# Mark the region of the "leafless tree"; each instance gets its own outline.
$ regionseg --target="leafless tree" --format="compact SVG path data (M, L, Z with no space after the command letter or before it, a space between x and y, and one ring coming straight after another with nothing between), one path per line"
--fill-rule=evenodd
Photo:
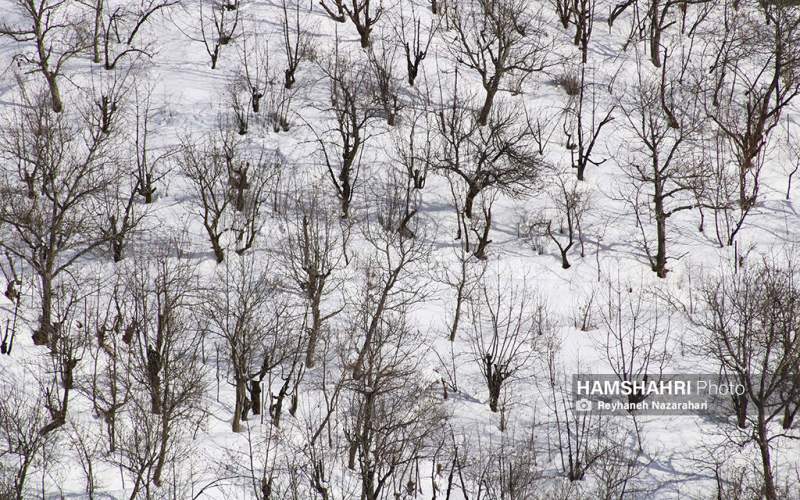
M240 19L240 11L238 8L230 9L222 2L215 0L211 0L210 14L204 13L203 2L200 3L199 8L200 38L195 40L203 43L206 51L210 58L211 69L216 69L222 48L228 45L233 41ZM213 29L209 26L213 24Z
M759 194L761 171L772 132L780 122L782 112L800 92L800 58L796 46L800 30L800 13L790 7L769 3L764 5L765 23L754 8L726 9L724 27L717 42L718 54L711 68L711 88L707 89L706 111L725 137L738 165L738 194L739 216L734 219L727 243L732 244L747 215L755 204Z
M457 62L476 72L480 77L486 94L477 119L478 126L487 125L495 98L502 85L510 85L512 93L518 93L524 79L532 73L544 70L550 64L548 60L549 46L546 41L540 16L529 12L527 3L519 0L477 0L466 6L459 6L450 11L455 34L449 46Z
M485 271L485 263L475 258L464 245L458 245L453 251L457 264L454 269L443 263L443 267L433 279L448 286L455 293L452 317L448 330L450 342L454 342L466 313L465 309L473 298L483 278Z
M583 245L583 234L582 223L584 215L591 208L590 192L581 189L577 181L570 182L563 174L557 174L550 194L559 226L558 230L554 228L552 219L544 221L546 234L558 247L561 257L561 264L563 269L568 269L571 265L568 259L568 255L576 240L580 242L581 256L584 256ZM555 234L566 235L566 241L562 243L561 239Z
M39 431L43 436L65 426L70 401L75 389L75 380L79 361L84 357L89 343L85 320L79 314L79 305L82 291L78 285L61 285L55 295L54 319L52 332L51 353L48 370L52 378L40 381L45 406L50 416L49 420Z
M88 360L92 367L90 374L83 374L77 381L77 390L90 400L95 414L102 419L106 432L108 453L115 454L117 439L117 424L119 417L130 398L133 385L131 361L128 348L133 339L133 324L129 321L131 312L129 308L123 279L118 277L109 291L99 285L86 299L86 315L85 322L88 336L93 340L87 348Z
M701 294L704 307L690 316L703 334L701 344L731 382L744 387L744 394L732 397L741 434L732 436L735 441L754 442L759 451L764 484L762 494L769 499L780 498L773 454L774 443L782 438L795 439L800 438L792 429L793 420L798 411L797 399L800 392L800 380L797 369L800 361L800 337L797 326L800 319L800 290L798 286L798 267L788 248L786 254L767 257L761 262L755 262L734 273L706 280L701 286ZM782 429L776 429L773 424L780 420Z
M132 5L114 5L105 0L81 0L80 3L91 9L94 15L91 42L94 63L103 63L105 70L113 70L121 60L127 56L143 55L147 57L152 57L154 50L154 43L141 40L141 30L162 10L167 11L173 6L179 3L179 0L138 0Z
M246 33L242 35L239 47L240 68L238 77L247 89L250 95L249 102L254 113L260 113L262 99L269 93L276 83L276 77L270 61L269 46L269 40L262 42L256 33L251 36Z
M613 113L616 107L612 106L598 122L598 102L595 85L586 81L586 66L581 64L577 94L565 111L565 118L564 129L566 136L566 146L570 153L572 166L576 171L578 180L583 181L585 177L585 170L590 164L596 166L603 164L607 159L597 160L591 158L603 127L614 121ZM586 102L586 91L587 87L591 88L590 102Z
M146 460L149 481L160 487L165 467L178 442L177 438L200 419L205 388L204 371L200 354L202 329L193 319L192 308L196 307L198 300L196 270L182 258L169 259L170 251L131 263L126 286L129 314L126 327L131 329L129 348L133 359L133 378L143 391L137 391L132 399L130 409L138 416L128 438L117 439L119 452L125 454L130 446L145 448L137 450L150 458Z
M410 19L406 17L405 8L401 6L399 22L393 23L393 29L397 40L403 48L406 60L407 79L409 86L414 86L422 62L426 57L432 41L441 21L434 17L424 31L421 17L417 15L416 7L412 3Z
M188 139L184 140L181 156L178 161L184 173L190 181L196 195L196 207L208 235L217 262L223 262L225 255L223 236L232 231L235 235L236 251L239 255L251 248L263 222L263 208L267 199L267 190L277 163L277 156L262 149L251 154L244 143L237 139L235 134L223 126L217 133L209 135L204 145L200 146Z
M553 446L557 449L560 466L565 477L571 482L584 480L588 472L603 461L604 457L613 451L618 445L614 439L608 437L614 435L610 421L593 411L576 411L571 399L572 395L567 387L571 387L557 358L558 349L551 347L548 351L548 376L550 388L550 395L554 420L553 424L555 436L550 438Z
M602 292L597 308L599 318L606 334L605 338L601 343L611 370L621 381L638 382L660 379L666 365L670 358L671 307L660 298L657 291L623 282L618 275L615 280L609 279L606 283L606 290ZM629 403L638 403L644 399L644 395L633 393L628 396Z
M23 391L24 383L18 381L4 385L0 391L0 455L4 457L4 466L0 468L0 489L9 499L18 500L29 498L28 487L30 477L36 471L49 465L47 457L51 448L58 445L57 435L53 433L42 434L40 431L46 423L45 405L41 394L31 395Z
M322 134L316 134L320 145L325 167L339 199L342 218L350 217L350 207L358 180L364 146L371 136L368 125L375 116L375 109L368 95L362 91L361 85L368 79L367 70L363 65L339 56L337 52L333 61L325 70L330 87L330 106L327 111L332 114L334 119L333 126Z
M467 188L463 200L463 212L467 219L472 219L474 201L481 192L488 188L495 188L507 195L519 195L533 188L539 177L543 163L532 146L532 136L529 129L523 125L515 113L502 107L495 107L487 127L482 127L471 111L468 98L460 98L456 95L452 101L436 112L435 145L430 161L432 168L441 173L450 174L463 180Z
M281 242L282 253L287 262L286 268L290 279L304 298L305 321L307 336L305 367L312 368L316 367L317 346L327 327L327 322L341 311L341 307L334 307L324 311L328 297L340 290L343 284L340 274L347 264L345 260L345 248L349 238L350 228L346 223L338 219L328 205L320 192L314 190L298 199L294 211L286 214L287 237Z
M16 12L25 22L20 26L14 26L4 23L0 25L0 36L7 36L21 43L33 43L33 54L25 52L18 55L22 62L34 67L36 72L40 72L46 81L53 111L59 113L65 108L58 80L62 77L64 65L71 59L82 52L89 46L89 42L80 22L70 8L70 4L62 1L55 0L14 0L13 4Z
M595 12L597 4L597 0L573 0L571 11L572 17L571 21L575 26L575 35L573 40L574 44L580 48L582 57L582 63L585 64L588 58L588 49L594 25Z
M255 415L261 414L261 383L268 372L283 361L287 347L284 338L288 322L288 310L286 304L280 299L277 284L268 274L266 268L259 266L254 258L246 256L229 262L217 271L214 282L208 291L201 307L209 326L210 333L221 339L223 348L221 353L230 364L235 390L235 401L231 426L233 432L242 432L241 420L251 411Z
M535 429L524 429L522 437L509 433L503 433L497 440L473 431L457 437L452 433L452 450L448 450L452 456L448 481L448 491L453 491L457 488L461 489L465 498L498 499L502 498L517 499L537 499L544 498L546 494L543 488L544 473L542 469L534 435Z
M470 327L469 340L474 360L479 366L489 393L489 407L492 412L498 412L501 394L533 361L538 349L551 334L550 330L552 326L546 305L537 295L527 288L525 284L508 283L504 277L498 275L492 279L490 283L483 282L477 291L477 296L469 303Z
M637 217L637 226L642 234L644 248L653 271L662 279L667 276L667 222L670 217L679 212L695 208L697 203L696 194L710 174L705 159L692 146L692 141L702 123L697 113L698 101L689 93L683 92L675 84L668 83L663 72L661 83L641 77L620 106L625 118L627 127L634 142L623 168L631 186L631 191L626 196ZM653 253L652 240L645 232L646 217L654 217L656 225L656 247ZM662 98L672 104L663 106ZM681 106L674 105L680 100Z
M93 205L109 186L113 178L106 160L109 136L99 130L77 125L68 116L34 103L28 103L8 125L0 146L5 161L0 181L3 198L9 202L0 207L0 225L5 234L1 244L9 254L29 265L39 281L41 296L41 310L40 325L34 335L36 345L47 345L51 342L53 293L57 282L81 257L108 241L99 232L91 214Z
M373 500L387 497L383 490L394 489L393 493L404 490L414 479L413 467L416 461L426 457L427 446L439 428L444 415L431 393L417 375L416 369L421 360L415 353L419 345L414 339L413 332L404 319L402 309L384 314L365 347L360 377L346 385L343 404L347 415L344 432L349 445L348 467L360 473L362 498ZM417 486L411 486L413 492Z
M299 1L295 1L293 8L293 19L290 20L289 10L287 6L286 0L282 0L283 16L282 26L284 50L286 55L286 68L284 71L284 85L286 89L292 89L296 81L296 72L302 60L308 58L312 49L312 40L309 31L301 28L300 19L300 6Z
M382 36L378 44L371 44L369 48L368 61L372 74L371 89L376 101L380 104L389 126L394 126L399 112L402 108L402 104L399 100L398 79L394 73L396 49L387 38Z
M359 34L362 48L368 48L371 44L371 32L384 13L384 7L382 1L378 0L377 7L374 0L333 0L333 6L329 6L325 0L320 0L320 4L328 15L335 21L343 23L349 18Z
M363 229L363 235L369 246L359 270L364 273L364 282L358 302L359 306L354 320L358 325L358 331L355 361L348 362L348 366L352 367L353 378L357 380L363 376L363 366L373 344L373 338L384 321L384 315L406 309L425 298L426 290L425 284L413 283L414 272L418 272L426 266L430 251L430 244L424 238L424 223L415 218L411 230L419 237L413 237L393 229L387 230L370 217Z
M136 191L145 204L151 204L158 188L157 184L166 177L168 171L163 166L166 160L175 152L168 148L154 151L151 145L151 140L153 136L153 127L152 123L155 117L152 101L152 89L147 88L143 89L137 87L133 89L134 95L134 119L132 139L132 146L135 151L135 165Z

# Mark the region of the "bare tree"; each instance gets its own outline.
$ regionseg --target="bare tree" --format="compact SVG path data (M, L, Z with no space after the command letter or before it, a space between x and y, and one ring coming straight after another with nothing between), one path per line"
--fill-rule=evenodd
M413 238L408 235L393 229L386 230L373 219L369 219L363 230L363 235L369 245L367 254L360 267L365 277L355 321L358 321L358 339L364 338L356 349L356 358L347 365L352 368L354 379L359 380L363 374L363 366L373 344L373 339L384 320L384 315L395 311L407 309L424 298L426 293L426 285L412 283L415 270L423 269L430 253L430 245L423 236L424 226L420 220L415 219L411 230L420 237Z
M580 48L582 57L582 63L585 64L588 58L588 49L594 25L595 11L597 4L597 0L573 0L571 10L572 18L571 22L575 25L575 35L573 40L574 44ZM564 0L565 3L569 0Z
M371 40L370 36L373 29L384 13L383 3L379 0L377 7L374 0L332 0L334 5L330 7L325 0L320 0L320 4L328 15L334 20L343 23L349 18L359 34L362 48L368 48L371 44Z
M515 113L501 107L495 108L487 127L481 127L471 112L468 100L455 96L451 103L444 105L436 114L436 142L430 162L436 171L458 177L467 185L463 200L463 212L468 219L472 218L474 201L484 189L495 188L508 195L519 195L533 188L540 174L543 162L532 147L532 136L529 129L523 126Z
M296 72L302 60L308 57L312 49L310 33L301 27L300 20L300 6L299 1L295 1L293 8L293 18L290 22L289 11L285 0L282 0L283 17L282 26L284 50L286 55L286 68L284 71L284 85L286 89L292 89L296 81Z
M592 82L586 83L586 65L581 65L579 82L576 97L565 110L565 118L564 129L566 136L566 146L570 153L572 166L576 171L578 180L583 181L585 177L585 170L590 165L598 166L604 163L607 159L599 160L592 159L592 155L603 127L614 121L612 114L616 108L612 106L598 122L597 110L598 106L595 86ZM592 88L590 102L586 103L586 87ZM588 113L588 123L584 122Z
M106 161L108 136L99 130L78 126L66 116L34 103L28 103L7 126L0 148L6 160L0 180L0 190L9 202L0 207L0 226L5 234L0 243L11 255L27 263L38 278L41 295L41 310L40 325L33 336L36 345L47 345L51 342L53 291L58 279L72 268L76 261L108 240L99 232L91 214L94 202L105 192L113 178Z
M314 190L297 200L294 212L285 214L285 221L288 231L281 245L289 277L304 298L305 321L307 336L305 366L312 369L316 366L317 346L327 327L326 323L342 310L336 307L323 311L327 298L343 286L343 281L339 275L346 265L345 252L350 230L347 224L334 216L334 211L330 209L319 191Z
M342 218L348 218L350 214L350 207L358 180L363 149L370 136L367 126L375 115L375 110L369 97L362 91L361 86L367 78L367 69L362 65L341 57L336 53L333 62L325 70L330 86L330 106L327 111L332 114L334 119L334 125L322 135L315 133L321 149L326 169L340 202Z
M763 481L763 497L771 500L780 498L778 483L772 451L776 441L783 438L798 439L797 434L792 432L793 419L798 411L796 402L800 391L797 367L800 363L800 336L797 327L800 316L800 291L798 287L798 266L788 250L786 255L769 257L745 267L736 273L706 280L700 287L704 308L691 315L693 322L700 328L703 335L701 344L731 382L745 388L741 396L734 395L733 402L741 432L730 437L736 441L755 443L759 451ZM782 429L776 429L772 423L782 419Z
M626 195L637 217L637 226L642 234L644 248L653 271L662 279L667 276L667 222L670 217L679 212L695 208L698 200L693 194L698 192L710 173L704 158L692 149L692 140L702 123L697 114L697 100L683 92L674 84L667 84L663 75L660 83L641 77L626 101L619 103L635 144L623 168L630 183L631 193ZM656 221L656 247L653 253L651 240L645 232L646 213ZM671 103L682 101L681 106L663 106L662 101L665 97Z
M466 313L465 308L473 299L485 272L485 264L479 261L474 263L474 257L464 245L458 245L453 252L458 262L455 270L445 267L435 279L451 288L455 293L452 317L449 328L449 342L454 342L461 325L462 320Z
M21 61L34 67L36 72L40 72L46 81L53 111L59 113L64 109L64 105L59 84L65 63L82 52L89 46L86 34L81 28L81 24L70 10L70 4L62 1L55 0L14 0L13 4L16 11L25 21L23 26L11 26L4 23L0 25L0 36L8 36L20 43L33 43L34 54L23 53L18 56Z
M482 283L479 288L478 295L469 305L471 330L469 336L469 340L474 360L479 366L489 393L488 405L492 412L498 412L500 408L501 391L505 390L532 362L537 349L550 334L551 325L546 304L522 284L508 283L505 278L498 275L492 279L492 283Z
M669 305L659 298L658 291L649 289L642 286L635 287L629 283L623 283L618 275L615 280L608 280L597 307L602 326L606 332L605 338L601 343L611 370L621 381L636 382L659 380L670 357L671 310ZM645 396L634 392L627 397L630 403L640 403Z
M441 21L434 18L423 31L422 19L418 16L415 5L411 4L411 18L406 17L405 10L401 7L399 23L392 23L396 39L403 48L406 60L407 79L409 86L414 86L422 62L426 57L432 41Z
M192 38L196 41L202 42L210 59L211 69L216 69L222 48L228 45L233 41L239 22L240 12L238 8L230 9L223 3L216 0L211 0L210 14L204 13L203 2L200 3L199 8L200 38ZM209 26L213 24L213 29Z
M229 231L235 233L236 253L241 254L251 248L263 222L263 208L267 199L267 190L277 163L272 161L269 153L262 149L251 155L246 149L247 145L238 140L233 132L222 127L217 133L209 136L202 147L188 139L184 140L179 164L191 183L196 195L195 204L209 238L216 261L221 263L225 257L225 246L223 238Z
M582 222L584 214L589 210L591 205L590 192L580 189L577 181L569 182L564 175L556 175L550 195L554 206L559 226L557 230L553 227L553 220L544 221L546 234L558 247L561 257L561 264L563 269L568 269L571 265L568 259L568 255L576 240L580 241L581 256L584 256ZM566 235L566 241L562 243L561 239L555 234Z
M256 416L261 413L261 383L267 373L284 360L285 354L284 336L287 331L288 308L280 298L276 284L269 276L266 269L257 265L253 257L243 257L228 263L217 271L214 283L209 289L202 306L203 316L207 319L210 332L222 340L222 354L230 364L235 390L235 401L231 426L233 432L242 432L241 421L251 409Z
M469 10L465 7L456 7L450 12L456 35L449 46L457 62L476 72L480 76L486 95L477 118L478 125L483 126L487 124L495 97L502 85L510 85L513 93L518 93L524 79L532 73L544 70L550 64L547 58L549 51L540 17L529 12L526 2L518 0L478 0L469 3Z
M135 151L135 161L136 193L143 198L144 204L151 204L158 189L157 185L169 172L163 168L164 161L174 153L173 149L165 148L159 151L151 147L151 140L153 136L153 121L155 117L152 101L152 89L141 89L137 87L134 90L134 119L133 142L132 146Z
M4 456L4 466L0 468L0 489L9 499L18 500L30 498L27 487L31 475L36 471L49 465L47 457L51 449L58 444L56 434L51 433L43 434L40 431L46 423L45 406L41 394L26 394L22 389L25 385L22 380L3 385L0 391L0 456Z
M383 490L393 489L395 494L406 489L415 490L414 479L414 464L427 456L428 446L443 421L443 412L417 375L418 364L422 360L414 354L419 345L414 339L412 329L405 323L402 310L384 314L365 347L361 376L347 385L344 395L344 408L348 417L343 430L349 445L349 468L359 470L363 499L374 500L387 497Z
M202 330L194 320L191 312L198 302L196 276L193 266L180 258L171 260L166 254L131 263L126 289L129 300L128 324L131 329L130 351L133 357L133 378L145 391L132 400L132 409L138 411L140 419L132 430L134 440L145 439L145 443L117 443L121 454L130 446L145 446L145 452L151 457L148 461L149 479L155 486L160 486L169 456L175 451L177 436L185 432L186 426L198 422L201 413L205 384L203 377L204 369L200 355ZM147 433L143 438L136 433Z
M738 194L739 216L733 221L727 244L732 244L747 215L755 204L759 194L762 166L772 132L780 122L782 112L800 92L800 59L796 44L800 31L800 13L791 7L769 3L764 5L765 23L750 8L726 9L724 28L718 41L719 54L711 68L711 88L707 89L706 111L725 137L738 165Z
M398 94L398 79L394 73L396 49L387 38L382 36L379 44L372 44L369 48L368 62L372 72L371 89L376 101L380 104L387 121L387 125L392 126L396 125L396 118L402 107Z
M178 4L180 0L138 0L132 5L115 5L109 4L108 0L83 0L79 2L90 8L94 14L92 39L93 63L103 63L105 70L113 70L123 58L140 55L150 58L154 52L154 43L141 40L141 31L160 10L168 11L170 7Z

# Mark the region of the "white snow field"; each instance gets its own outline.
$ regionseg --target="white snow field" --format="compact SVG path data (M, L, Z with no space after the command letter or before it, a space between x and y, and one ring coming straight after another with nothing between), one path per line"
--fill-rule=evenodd
M800 164L800 5L773 0L341 0L0 0L0 309L0 500L11 499L725 499L800 499L800 235L797 168ZM621 380L657 380L664 374L720 374L745 388L741 398L720 398L710 415L576 412L571 376L580 373L613 374Z

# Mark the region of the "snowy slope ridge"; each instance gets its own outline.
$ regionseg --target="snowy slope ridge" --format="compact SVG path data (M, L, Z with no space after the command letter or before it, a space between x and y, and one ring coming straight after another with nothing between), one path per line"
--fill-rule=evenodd
M127 499L800 499L800 219L795 209L800 146L800 6L778 0L399 0L0 0L0 286L0 500L46 498ZM723 397L709 415L581 412L573 404L572 375L603 373L621 381L654 381L669 373L718 374L745 387L740 397Z

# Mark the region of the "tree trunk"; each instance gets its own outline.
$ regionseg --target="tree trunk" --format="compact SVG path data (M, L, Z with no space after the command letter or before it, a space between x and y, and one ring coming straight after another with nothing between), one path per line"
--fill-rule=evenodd
M42 288L42 294L41 315L39 328L35 331L32 337L34 345L40 346L49 345L51 341L52 323L52 278L45 273L39 276Z
M776 489L774 476L771 466L771 461L768 437L764 412L763 408L759 408L759 419L757 431L757 439L760 452L764 478L764 498L767 500L778 500L778 494Z
M246 397L245 390L246 392L246 379L243 377L236 377L235 394L235 402L231 426L232 432L236 433L241 432L241 417L243 413L243 408Z
M48 71L45 71L45 75L47 82L48 88L51 96L52 108L54 112L59 113L63 111L63 103L59 88L56 79L56 75Z
M251 410L254 415L261 415L261 382L257 380L251 380L249 383L249 387Z
M307 368L315 368L315 354L319 333L321 329L321 314L319 306L319 299L316 295L312 300L311 310L312 312L312 325L309 331L309 337L306 352L306 359L305 364Z
M478 117L478 123L480 126L484 126L487 124L495 96L498 90L497 85L492 84L487 90L486 96L485 100ZM495 80L499 81L499 77L495 75Z
M93 41L92 39L93 47L93 61L96 65L101 62L100 51L100 36L102 21L104 2L104 0L96 0L94 26Z

